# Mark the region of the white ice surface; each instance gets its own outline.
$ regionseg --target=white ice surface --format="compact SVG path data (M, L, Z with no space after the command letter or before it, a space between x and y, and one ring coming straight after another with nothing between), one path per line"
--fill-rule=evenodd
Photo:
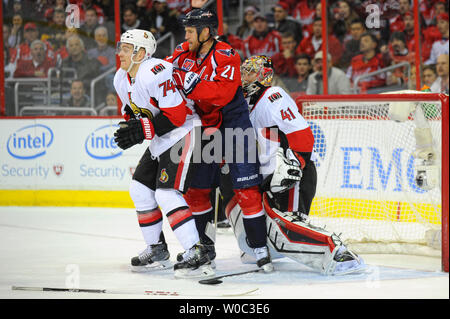
M0 299L93 298L191 298L195 299L218 298L220 294L234 294L258 288L253 294L232 298L271 299L349 299L380 298L384 299L435 298L449 298L449 275L441 272L440 259L427 257L388 255L362 255L368 267L364 273L337 277L325 277L287 259L274 260L276 271L271 274L255 273L237 277L226 278L222 284L215 286L200 285L196 280L174 279L172 269L149 273L132 273L129 269L129 259L145 248L134 209L54 207L0 207ZM238 249L233 234L217 234L216 274L254 269L254 265L245 265L240 262ZM112 292L100 294L67 292L44 292L12 290L12 286L47 287L67 288L75 286L81 288L104 289ZM182 248L164 219L164 229L172 260ZM146 295L144 291L160 291L179 295Z

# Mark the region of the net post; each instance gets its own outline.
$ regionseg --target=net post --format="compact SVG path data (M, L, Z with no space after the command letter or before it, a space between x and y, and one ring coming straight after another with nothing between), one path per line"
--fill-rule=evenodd
M441 240L442 250L442 270L445 272L449 272L449 201L449 96L444 94L440 94L442 106L442 148L441 157L442 169L441 173L442 193L442 230L441 234L442 236Z

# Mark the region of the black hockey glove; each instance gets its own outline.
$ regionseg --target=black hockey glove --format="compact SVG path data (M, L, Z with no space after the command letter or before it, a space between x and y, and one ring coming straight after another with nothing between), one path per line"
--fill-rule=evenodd
M129 148L137 144L142 143L144 139L150 140L155 136L154 129L152 122L148 118L144 118L139 120L133 119L128 120L130 121L123 121L119 123L120 128L114 133L116 143L120 148L124 150Z

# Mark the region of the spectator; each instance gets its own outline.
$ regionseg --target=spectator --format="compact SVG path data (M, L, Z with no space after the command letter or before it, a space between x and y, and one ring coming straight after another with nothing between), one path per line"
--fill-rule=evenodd
M69 0L70 3L78 5L80 17L80 21L81 25L84 24L85 20L85 14L88 9L92 8L96 10L99 23L102 24L104 21L104 13L101 7L97 6L99 5L94 4L94 0Z
M415 41L414 20L413 11L407 11L403 16L404 29L403 33L405 34L408 51L415 52ZM421 60L424 61L428 60L430 55L432 44L433 41L427 40L422 32L420 35L420 41L421 51L420 49L421 56Z
M430 26L436 23L436 18L439 14L447 12L446 11L446 1L444 0L423 0L419 2L419 10L426 26Z
M139 19L138 16L137 9L135 5L129 4L124 7L123 12L123 16L122 33L123 33L128 30L136 29L140 29L149 30L149 26L147 22L144 20Z
M149 17L150 30L157 40L159 38L163 35L169 32L175 33L177 30L177 26L178 24L175 16L170 14L170 9L168 8L166 0L153 0L153 6L149 13L148 17Z
M244 40L244 57L249 57L253 55L265 55L271 57L277 53L281 52L281 37L279 33L275 30L270 30L268 26L267 19L263 14L259 14L254 17L253 26L254 30L252 34Z
M412 10L410 2L410 0L399 0L398 5L399 6L398 13L396 16L389 20L390 24L390 33L398 31L403 32L404 30L404 23L403 18L405 13L410 11Z
M73 81L72 80L70 92L71 96L70 97L67 101L63 102L63 106L76 107L89 107L90 105L89 97L85 94L85 89L84 84L82 80L77 79Z
M304 33L304 32L307 26L312 25L313 21L316 16L316 5L317 1L313 0L300 0L295 7L292 14L293 18L300 22L303 28L303 36L305 37L309 35Z
M281 35L281 42L283 50L272 57L272 60L275 74L279 75L281 77L296 77L297 75L295 68L295 51L297 44L293 33L289 31L286 32Z
M136 2L135 0L136 9L138 17L141 20L146 20L146 18L150 12L154 4L154 0L137 0ZM132 1L127 1L130 2Z
M231 45L234 49L238 51L239 55L242 56L243 40L237 36L229 32L229 28L227 23L223 22L223 35L219 36L219 40L227 43Z
M10 26L7 24L3 24L3 36L4 42L3 49L4 77L8 78L12 77L15 69L15 66L12 62L11 64L11 60L10 56L12 48L8 45L8 43L7 39L9 38L10 32Z
M32 60L30 46L33 41L39 39L39 32L35 23L28 22L30 23L25 24L24 29L24 41L16 48L11 52L11 60L18 63L22 60ZM48 58L53 59L55 58L54 52L52 47L48 42L44 41L46 45L46 53Z
M14 73L15 78L27 77L46 78L48 73L48 70L52 67L54 67L54 60L50 59L46 54L47 45L43 41L39 40L35 40L30 44L31 54L31 60L19 60L17 67Z
M291 96L294 100L296 96L306 94L307 87L308 81L308 76L310 75L312 67L311 60L309 56L305 54L301 54L295 58L295 65L296 77L290 78L283 78L283 81L288 89L291 93Z
M351 22L350 27L350 31L351 39L344 42L344 47L342 56L340 62L340 67L344 68L348 68L352 58L357 55L361 53L359 49L360 38L366 31L365 25L363 21L359 19L356 19Z
M355 81L357 77L376 71L384 67L382 57L380 53L378 53L378 41L375 35L370 33L366 33L361 36L360 43L360 48L361 54L356 56L351 60L351 64L347 71L347 76L353 85L355 85ZM363 93L368 89L383 86L385 85L385 74L381 74L375 76L367 77L358 83L358 85Z
M80 37L76 35L71 35L67 40L66 46L69 56L62 61L62 67L70 68L74 68L76 70L78 79L83 81L85 87L89 87L90 81L94 78L99 75L101 66L98 60L89 58L86 54L84 44Z
M108 92L105 98L105 106L112 106L117 107L117 96L115 92L111 91L112 92Z
M96 45L96 47L90 49L87 53L90 59L96 59L101 63L100 71L104 72L111 68L111 67L115 66L116 61L115 48L108 45L108 31L106 27L102 26L98 26L95 30L94 34Z
M52 17L52 21L41 36L41 40L49 42L55 52L57 64L64 58L68 56L65 54L61 54L61 50L64 48L66 39L65 37L66 27L65 23L66 15L64 10L60 9L54 9Z
M437 57L443 54L449 54L449 15L446 13L444 13L439 15L436 19L437 19L437 26L442 36L440 40L434 42L431 49L430 58L424 64L437 64Z
M432 84L436 81L437 77L436 69L434 65L425 65L422 70L422 74L423 84L430 88L431 88Z
M406 38L403 32L395 32L391 34L391 39L389 45L383 53L382 51L383 63L386 66L398 64L404 62L408 62L409 64L413 64L415 60L415 56L414 52L410 52L407 47L406 42ZM392 72L388 72L386 83L388 85L404 84L408 82L408 78L404 71L405 71L405 67L401 67L396 69Z
M255 16L259 11L260 10L253 6L247 6L244 11L244 15L243 24L238 27L236 33L236 35L242 39L245 39L252 34L253 30L253 21Z
M48 7L44 12L44 17L50 25L51 24L52 24L54 13L57 10L61 10L64 12L65 12L66 6L66 0L56 0L53 6Z
M64 34L62 38L59 38L59 42L58 46L55 47L56 51L55 53L57 58L57 65L60 66L63 60L69 57L69 54L66 46L67 42L67 41L71 36L76 35L78 36L78 30L80 29L74 28L66 28Z
M431 92L436 93L444 93L448 95L449 93L449 54L441 54L437 59L436 69L438 77L431 86L430 88Z
M292 32L295 38L295 41L299 44L302 39L302 32L301 25L295 20L290 17L288 13L289 8L287 4L283 2L278 2L272 9L274 15L275 25L275 29L281 34L288 31Z
M332 58L330 54L328 54L328 65L327 63L328 70L327 74L328 88L328 94L351 94L351 87L350 82L346 75L343 71L338 68L332 66ZM323 63L322 65L323 54L321 50L314 55L313 65L315 72L309 75L306 93L308 95L314 95L323 94L323 73L322 75Z
M333 33L342 43L352 38L350 34L350 28L352 23L355 19L359 19L358 14L352 9L350 5L347 1L342 0L337 2L337 6L335 7L333 19L331 21Z
M306 53L312 60L316 53L321 50L322 44L322 22L321 18L315 18L313 25L313 31L311 35L303 39L300 43L296 49L296 54ZM338 65L343 51L342 46L338 39L334 36L330 34L328 37L328 45L329 53L331 54L333 63L334 65Z
M23 19L22 15L17 13L13 15L12 20L12 25L8 39L3 40L7 40L8 44L11 48L20 45L20 44L23 40L24 30L23 23Z
M171 15L173 15L176 17L183 13L187 13L190 9L192 3L192 7L194 7L194 5L193 1L189 0L167 0L167 4L169 9L171 13ZM195 7L201 7L204 5L198 5ZM202 2L207 2L203 0L202 0Z
M87 50L88 50L96 46L96 42L94 38L94 33L96 29L99 25L99 19L98 21L97 11L92 7L89 8L85 10L85 18L84 23L81 27L81 31L80 34L82 35L84 44L86 49Z

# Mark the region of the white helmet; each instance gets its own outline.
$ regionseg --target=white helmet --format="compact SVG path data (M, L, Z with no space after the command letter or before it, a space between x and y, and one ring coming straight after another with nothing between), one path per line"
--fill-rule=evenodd
M126 43L131 44L134 46L133 50L133 54L137 53L140 47L146 49L146 59L152 56L156 50L157 44L153 34L149 31L138 29L132 29L134 30L129 30L122 34L118 46L121 43Z

